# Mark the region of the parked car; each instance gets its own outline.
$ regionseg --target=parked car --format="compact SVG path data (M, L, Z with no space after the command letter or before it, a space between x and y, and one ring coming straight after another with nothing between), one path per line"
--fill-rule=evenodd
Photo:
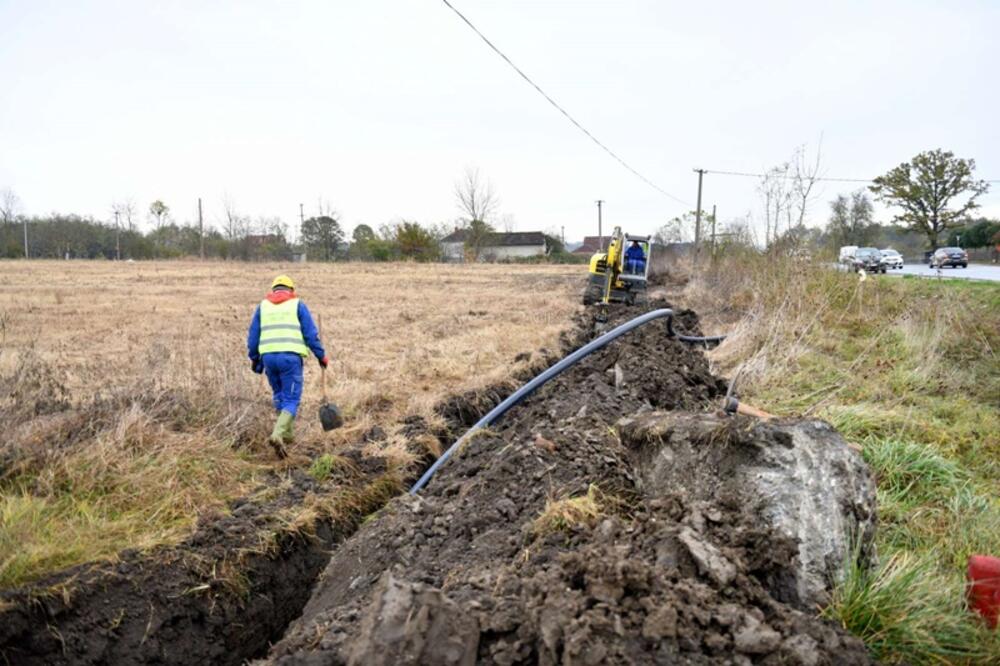
M891 248L881 249L880 252L887 269L902 269L904 264L903 258L898 251Z
M968 255L966 251L958 247L947 247L937 249L931 257L929 263L931 267L938 268L942 268L946 266L956 267L960 266L964 268L968 267Z
M877 248L871 247L864 247L856 249L852 261L852 268L857 271L862 269L873 273L877 272L886 273L886 265L882 258L881 252Z

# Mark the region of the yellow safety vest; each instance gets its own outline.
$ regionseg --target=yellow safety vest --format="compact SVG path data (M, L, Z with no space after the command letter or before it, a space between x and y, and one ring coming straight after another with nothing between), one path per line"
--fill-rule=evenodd
M267 299L263 300L260 305L260 325L261 329L258 350L260 354L279 352L289 352L296 353L304 357L308 356L308 348L305 343L298 317L298 310L299 298L293 298L276 305Z

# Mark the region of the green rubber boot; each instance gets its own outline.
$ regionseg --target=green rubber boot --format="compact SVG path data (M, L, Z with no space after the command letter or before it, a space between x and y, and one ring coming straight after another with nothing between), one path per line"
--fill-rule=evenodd
M286 432L291 434L291 426L294 416L289 412L282 410L277 417L275 424L269 439L270 444L279 458L283 458L287 457L287 452L285 449L285 443L290 443L290 439L286 441Z
M283 439L286 444L294 444L294 424L295 416L288 412L282 412L288 417L284 427L282 435Z

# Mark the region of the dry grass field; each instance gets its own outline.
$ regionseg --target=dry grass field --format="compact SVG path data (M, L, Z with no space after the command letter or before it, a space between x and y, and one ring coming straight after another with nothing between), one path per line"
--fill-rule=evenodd
M207 263L3 262L0 266L0 408L5 436L0 449L0 588L17 585L64 566L177 539L188 533L199 514L224 508L227 501L256 487L261 476L283 465L305 465L319 453L358 439L375 424L390 433L405 416L420 415L433 420L433 405L446 395L510 379L516 355L554 346L576 308L584 269L578 266L456 266L401 264L296 265ZM323 316L324 341L332 358L329 397L340 405L347 419L346 428L324 435L315 416L320 402L319 368L313 358L306 365L306 389L291 460L279 464L264 442L273 417L265 378L249 371L244 338L254 306L265 294L274 274L291 274L313 314Z

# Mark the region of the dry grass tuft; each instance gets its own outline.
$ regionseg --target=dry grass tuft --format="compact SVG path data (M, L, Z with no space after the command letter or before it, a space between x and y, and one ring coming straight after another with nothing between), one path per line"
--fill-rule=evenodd
M532 523L531 532L537 536L543 536L552 533L570 531L579 526L593 527L608 510L609 501L606 495L595 484L591 484L586 494L578 497L558 499L552 498L548 499L542 512Z

